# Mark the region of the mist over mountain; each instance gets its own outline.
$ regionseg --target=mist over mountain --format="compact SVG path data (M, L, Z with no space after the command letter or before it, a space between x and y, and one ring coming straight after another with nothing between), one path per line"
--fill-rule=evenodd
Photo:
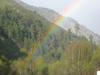
M85 25L83 25L79 24L78 21L75 20L69 17L68 17L65 22L61 23L60 27L61 27L66 30L68 31L68 29L72 30L70 31L78 35L82 36L83 35L84 36L89 40L90 35L92 35L93 39L96 43L97 45L100 41L100 36L97 34L96 34L87 28L83 26ZM16 2L28 9L33 10L31 11L36 11L36 12L50 21L54 23L55 23L56 20L62 17L65 17L61 15L53 10L47 8L39 7L32 6L25 3L19 0L15 0ZM76 31L75 26L77 26L77 24L79 28L78 31Z

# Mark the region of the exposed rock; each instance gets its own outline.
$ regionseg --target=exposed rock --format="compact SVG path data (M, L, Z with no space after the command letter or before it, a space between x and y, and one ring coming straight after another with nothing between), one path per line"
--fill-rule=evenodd
M93 37L93 41L97 42L96 43L96 44L100 43L100 36L91 31L82 25L81 25L75 20L69 17L67 17L67 18L64 22L59 25L61 27L66 30L70 29L71 31L72 32L76 34L81 36L84 35L89 41L89 36L92 35ZM36 12L50 21L54 23L55 23L56 20L62 17L65 17L61 15L54 11L53 10L41 7L37 7L29 5L25 3L20 0L15 0L16 2L28 9L33 10L31 11L36 11ZM79 29L77 33L76 33L75 26L76 25L80 26L79 27Z

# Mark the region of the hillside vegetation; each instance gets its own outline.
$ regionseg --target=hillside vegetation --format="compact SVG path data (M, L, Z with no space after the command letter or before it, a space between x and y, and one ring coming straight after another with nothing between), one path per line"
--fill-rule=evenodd
M57 27L56 30L54 30L52 34L49 35L48 39L44 40L46 41L44 45L41 45L41 46L37 53L34 54L36 55L33 55L37 48L45 38L48 34L56 25L50 22L40 15L34 11L34 12L27 9L21 6L12 0L1 0L0 5L1 6L0 9L0 75L74 75L92 75L96 74L96 71L100 69L99 62L100 64L100 53L100 45L97 46L93 41L91 37L89 42L86 38L87 37L81 36L77 36L76 34L72 33L70 29L68 29L68 31L65 30L60 27Z
M96 34L88 29L82 25L78 23L79 22L75 20L72 18L68 17L66 18L65 16L66 20L66 21L62 23L61 23L60 27L61 27L67 31L68 31L69 28L71 31L72 32L75 34L77 34L79 36L84 36L89 40L90 35L92 35L94 43L95 41L97 45L98 44L100 43L100 36L97 34ZM36 11L36 12L50 21L54 23L56 23L54 22L60 18L61 18L65 17L56 12L50 9L41 7L32 6L25 3L19 0L15 0L16 2L28 9L33 10L31 11ZM78 28L79 28L77 32L76 27L78 24Z

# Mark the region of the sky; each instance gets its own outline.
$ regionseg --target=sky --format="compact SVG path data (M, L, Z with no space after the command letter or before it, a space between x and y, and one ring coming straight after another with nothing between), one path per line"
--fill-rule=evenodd
M100 0L82 0L80 1L84 1L79 5L77 6L79 7L75 8L76 9L72 12L70 13L72 14L68 15L68 16L78 21L79 24L84 25L84 26L92 31L97 34L100 35ZM22 0L24 2L30 5L36 6L39 7L43 7L51 9L55 11L64 16L67 16L62 12L69 10L69 8L73 7L73 3L74 4L76 3L81 0Z

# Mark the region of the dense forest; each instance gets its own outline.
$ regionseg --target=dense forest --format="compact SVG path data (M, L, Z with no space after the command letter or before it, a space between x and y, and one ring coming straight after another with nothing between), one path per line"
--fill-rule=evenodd
M91 35L89 40L84 36L78 36L72 33L70 29L67 31L63 30L62 28L58 27L53 31L45 41L46 41L45 44L40 47L37 53L36 54L35 52L37 48L48 34L52 28L56 26L56 25L50 22L38 14L37 14L35 10L34 12L27 9L14 2L13 0L5 0L1 0L0 3L0 75L96 75L96 73L99 69L100 71L100 44L98 45L97 46L93 40L92 42L92 37ZM34 52L35 54L33 55Z

